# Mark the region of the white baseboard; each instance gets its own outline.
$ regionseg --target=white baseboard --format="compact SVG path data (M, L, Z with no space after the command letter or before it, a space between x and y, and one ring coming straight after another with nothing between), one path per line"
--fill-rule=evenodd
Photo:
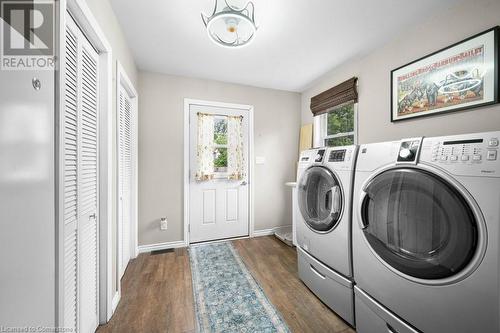
M112 313L113 315L119 303L121 298L121 294L118 292L116 292L112 300Z
M186 247L186 243L183 241L175 241L175 242L155 243L157 244L142 245L138 247L138 249L139 253L143 253L148 252L162 250L176 248Z
M291 225L283 225L285 226L280 226L273 228L268 229L254 230L252 237L260 237L265 236L274 235L275 231L284 228L290 228L293 226Z
M292 224L287 225L279 226L272 229L276 231L277 230L278 230L286 228L292 228Z
M138 247L138 253L144 253L148 252L168 249L186 247L186 243L183 241L175 241L173 242L158 243L154 244L142 245ZM273 228L257 230L253 231L252 237L260 237L265 236L274 235L275 231L282 228L291 227L291 225L286 225L284 226L280 226ZM246 237L241 237L244 238Z
M274 233L274 228L269 228L271 229L254 230L252 237L259 237L273 235Z

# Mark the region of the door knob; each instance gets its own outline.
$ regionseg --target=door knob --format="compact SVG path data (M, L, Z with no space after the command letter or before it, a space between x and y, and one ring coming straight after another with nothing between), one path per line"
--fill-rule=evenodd
M91 214L93 215L89 215L89 220L94 219L95 221L96 217L96 213Z
M248 183L246 181L242 181L240 185L242 186L246 186Z

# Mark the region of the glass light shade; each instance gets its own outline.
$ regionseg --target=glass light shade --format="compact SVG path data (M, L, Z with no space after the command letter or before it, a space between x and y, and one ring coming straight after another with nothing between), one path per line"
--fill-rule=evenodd
M254 18L254 6L252 2L248 2L245 7L241 9L230 5L227 0L223 0L222 2L225 6L220 10L220 6L219 1L216 0L215 8L213 14L209 17L203 14L201 15L209 36L211 40L221 46L233 48L240 47L247 45L253 40L257 29Z

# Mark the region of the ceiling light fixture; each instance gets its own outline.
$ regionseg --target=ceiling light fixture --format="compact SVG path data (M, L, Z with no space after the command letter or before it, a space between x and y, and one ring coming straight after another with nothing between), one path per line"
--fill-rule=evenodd
M202 19L211 40L224 47L235 48L242 47L249 44L253 39L257 29L254 16L255 7L253 2L248 2L241 8L235 5L230 5L227 0L215 0L215 7L211 17L201 13Z

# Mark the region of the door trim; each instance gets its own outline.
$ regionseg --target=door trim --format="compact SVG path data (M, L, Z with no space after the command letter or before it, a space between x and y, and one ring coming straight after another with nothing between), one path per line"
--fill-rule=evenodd
M184 182L184 222L183 231L184 237L183 241L185 246L189 246L190 242L189 225L189 213L190 205L189 201L190 195L189 177L190 173L190 120L190 105L198 105L236 109L244 110L249 112L249 155L248 159L249 197L249 230L249 237L253 237L254 233L254 147L254 107L250 105L237 104L211 101L186 98L184 100L184 170L183 174Z
M131 249L130 253L131 259L136 258L138 254L138 94L135 88L125 70L118 59L116 62L116 92L115 97L116 103L115 107L116 113L116 134L115 138L116 142L115 152L117 157L116 171L116 191L117 195L116 214L117 245L116 276L117 293L121 296L121 274L122 264L121 231L119 216L119 211L120 207L119 198L119 178L120 174L119 170L120 166L119 158L120 154L119 139L119 128L120 106L119 100L120 92L120 87L124 88L132 102L131 119L131 134L132 176L131 198L130 241Z
M63 156L63 128L60 124L64 106L64 88L65 42L66 12L69 12L86 37L99 54L99 133L99 166L98 183L99 189L98 198L98 277L98 307L99 323L106 323L111 317L113 313L113 299L117 291L112 290L113 280L112 257L113 253L112 242L113 190L112 182L113 178L113 161L112 153L113 149L112 90L112 48L103 31L84 0L62 0L55 2L56 8L56 54L60 62L55 74L56 80L56 114L57 120L56 139L56 193L63 193L63 183L60 176L64 161L60 156ZM61 208L63 207L62 196L58 194L56 202L57 221L56 226L56 311L55 323L58 327L62 327L64 323L64 251L64 223Z

